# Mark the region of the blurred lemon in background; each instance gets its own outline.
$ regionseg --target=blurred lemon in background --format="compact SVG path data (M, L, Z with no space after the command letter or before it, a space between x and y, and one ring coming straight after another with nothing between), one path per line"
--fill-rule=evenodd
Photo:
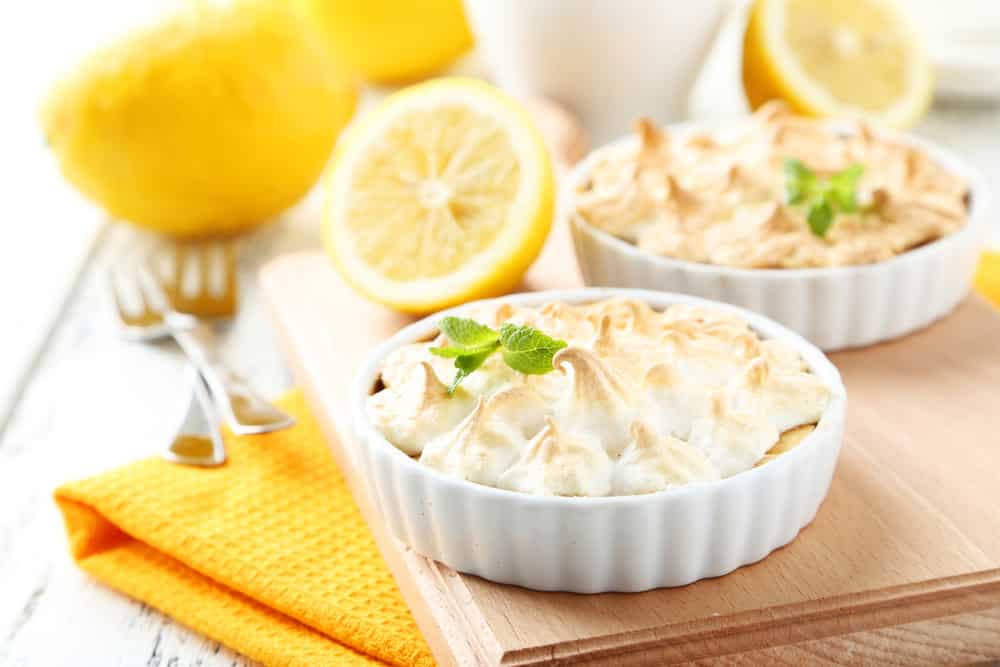
M922 41L894 0L755 0L744 40L743 63L743 81L748 100L754 109L774 98L785 99L797 112L814 116L865 116L892 127L903 128L916 124L929 107L932 96L933 74Z
M461 0L297 0L313 16L316 24L325 34L328 43L336 58L367 80L380 83L406 82L436 73L470 48L473 40L466 22Z
M67 179L114 216L156 231L183 237L228 234L263 222L299 200L319 177L339 133L353 113L358 95L352 78L338 67L316 33L279 0L239 0L228 3L194 3L152 27L142 29L91 55L69 77L55 85L42 109L43 129Z
M544 141L525 110L493 87L480 81L444 78L413 86L392 96L348 132L338 148L328 179L324 239L329 254L347 282L367 297L402 311L424 313L479 298L498 295L514 287L541 250L553 220L554 178Z

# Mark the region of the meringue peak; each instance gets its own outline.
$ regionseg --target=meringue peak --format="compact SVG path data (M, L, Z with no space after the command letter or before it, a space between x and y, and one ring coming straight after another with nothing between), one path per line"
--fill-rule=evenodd
M738 162L733 162L726 170L724 178L725 189L734 189L744 190L753 188L757 186L757 181L748 169L742 164Z
M570 346L558 351L553 359L553 363L565 371L569 367L572 381L571 394L578 400L590 403L617 404L623 405L629 402L630 391L624 379L621 377L594 353L582 347Z
M778 99L774 99L764 104L753 113L752 119L763 124L770 124L792 117L791 109L785 101Z
M706 201L692 190L689 190L680 183L673 174L668 174L666 177L669 198L675 209L682 218L686 218L695 215L706 206Z
M653 429L643 421L639 419L635 419L631 424L629 430L632 445L638 450L643 451L647 451L653 448L660 438Z
M420 361L419 366L422 372L419 381L422 386L421 396L423 402L432 401L440 399L447 399L449 395L448 387L439 378L430 363L426 361Z
M601 316L598 326L597 332L593 344L593 348L598 354L605 355L612 353L616 348L611 316L606 314Z
M644 302L636 299L617 297L588 306L590 320L598 319L598 329L600 325L600 320L606 317L610 318L608 331L613 333L615 330L632 331L644 333L652 327L657 319L659 314Z
M714 419L720 419L726 415L726 405L725 398L722 392L717 391L710 394L709 403L708 416Z
M505 423L516 429L526 437L530 437L542 427L543 417L548 407L539 393L532 387L522 383L505 387L490 395L481 411L485 418Z
M488 400L479 396L474 408L457 426L429 442L423 450L420 459L421 463L451 475L486 485L495 485L501 473L513 463L523 446L525 438L517 429L502 420L490 419L488 414L489 408Z
M610 456L617 456L627 441L627 425L639 407L639 391L626 377L591 351L581 347L570 346L556 354L555 363L569 379L569 386L555 407L555 413L563 418L577 430L599 440L602 447Z
M723 394L719 392L712 396L708 416L694 421L688 443L700 450L723 476L727 477L750 468L779 440L780 432L763 414L728 408Z
M727 404L748 412L763 415L781 432L795 427L817 422L829 401L829 389L813 374L793 368L789 360L780 367L767 356L762 354L747 365L741 375L735 378L722 390Z
M679 375L668 363L662 362L654 365L647 370L643 379L643 387L669 387L673 388L678 387L681 383L681 379Z
M486 399L479 395L476 399L475 405L472 410L454 429L454 434L461 440L467 440L475 435L480 429L484 422L484 414L486 403Z
M751 361L746 370L745 375L745 381L748 386L757 388L762 387L766 384L770 373L770 365L766 358L759 357Z
M518 460L500 476L498 483L501 488L543 495L584 496L602 496L610 494L613 464L602 448L577 434L562 430L550 415L544 426L526 446Z
M620 457L615 492L626 495L648 493L683 484L716 480L721 476L703 452L683 441L668 435L661 435L645 422L638 419L632 422L630 429L630 442Z
M442 384L428 362L421 362L413 368L417 371L400 384L391 385L369 397L366 406L371 421L395 446L410 455L420 454L427 443L442 433L452 428L463 419L468 411L471 398L464 390L449 397L446 385Z
M633 130L639 139L641 152L659 152L665 150L668 145L668 135L654 122L648 118L644 117L638 117L633 124Z
M536 457L547 463L558 457L563 449L568 449L570 442L564 439L553 417L550 415L545 417L545 425L531 440L528 445L527 455Z

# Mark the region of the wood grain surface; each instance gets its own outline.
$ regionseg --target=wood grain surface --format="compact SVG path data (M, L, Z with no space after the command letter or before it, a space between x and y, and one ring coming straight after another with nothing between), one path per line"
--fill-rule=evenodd
M583 595L536 592L462 575L414 553L387 535L361 481L351 473L353 441L348 427L345 397L350 378L369 349L410 320L361 299L344 286L321 253L304 253L275 260L262 271L262 286L298 381L304 386L380 546L422 628L443 665L628 665L697 662L725 656L736 664L760 661L913 664L967 663L1000 657L1000 413L996 408L1000 383L1000 315L974 296L944 320L903 340L833 355L850 394L846 442L829 495L816 518L792 544L732 574L683 587L636 594ZM558 230L525 282L525 289L579 285L565 230Z

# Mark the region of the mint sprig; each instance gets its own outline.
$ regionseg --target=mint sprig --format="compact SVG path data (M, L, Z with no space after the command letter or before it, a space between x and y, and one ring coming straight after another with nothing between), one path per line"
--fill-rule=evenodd
M545 374L553 369L552 360L556 352L568 345L565 341L554 339L538 330L526 325L521 325L506 323L500 329L500 340L503 351L503 358L506 364L512 368L525 374Z
M457 370L452 382L448 389L449 395L452 395L462 381L481 366L486 360L496 349L496 346L492 349L475 353L463 355L456 357L454 363Z
M500 337L499 333L487 326L479 323L472 319L449 316L442 319L439 325L440 331L447 336L453 345L465 347L483 347L498 341Z
M456 374L448 390L451 395L463 380L476 370L497 350L502 350L502 356L506 364L515 370L527 374L544 374L553 370L552 359L557 351L567 346L565 341L555 339L528 325L505 323L499 332L472 319L449 316L442 319L438 326L449 340L449 345L430 348L430 352L437 356L454 359Z
M823 239L834 224L836 213L851 213L859 210L857 199L857 185L864 171L863 165L855 164L825 179L821 179L801 161L793 158L785 158L784 168L787 203L791 205L804 205L806 210L806 219L812 233Z

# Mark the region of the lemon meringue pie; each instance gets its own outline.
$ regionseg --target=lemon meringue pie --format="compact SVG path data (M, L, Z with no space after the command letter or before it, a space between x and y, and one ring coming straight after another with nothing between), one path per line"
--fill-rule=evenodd
M466 310L477 319L498 326L506 322L528 324L565 339L568 345L554 354L551 373L524 375L491 358L449 396L447 388L455 372L449 361L429 353L441 340L407 344L393 351L383 361L378 389L368 397L366 407L371 424L394 446L439 472L476 483L536 495L597 496L642 494L729 477L766 462L799 443L816 424L831 398L830 388L807 369L795 348L778 340L763 340L739 317L721 310L676 304L659 313L637 299L615 298L582 305L551 302L535 308L485 302Z
M586 177L575 188L573 210L579 219L655 255L704 264L743 268L817 268L878 263L961 230L968 222L969 187L964 180L932 159L925 150L894 135L875 131L859 120L854 131L841 131L824 121L797 117L778 102L763 106L745 125L716 132L666 132L643 118L637 122L635 144L615 144L597 151ZM816 183L846 170L856 169L860 175L849 195L851 205L827 218L818 230L805 207L793 205L793 190L789 188L788 160L804 166Z

